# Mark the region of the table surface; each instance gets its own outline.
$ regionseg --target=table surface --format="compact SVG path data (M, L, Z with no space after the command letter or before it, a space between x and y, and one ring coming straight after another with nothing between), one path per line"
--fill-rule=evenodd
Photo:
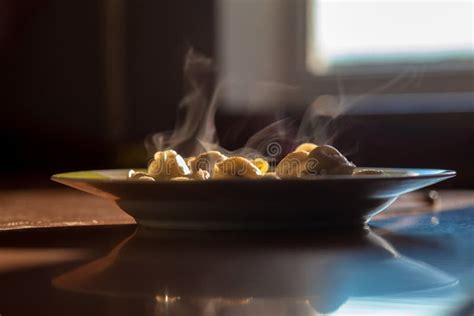
M474 195L472 191L441 191L435 204L422 193L409 194L372 221L370 227L362 231L286 232L195 232L151 230L137 227L132 219L110 203L80 192L65 189L17 190L0 192L0 315L238 315L316 315L321 313L338 315L474 315Z

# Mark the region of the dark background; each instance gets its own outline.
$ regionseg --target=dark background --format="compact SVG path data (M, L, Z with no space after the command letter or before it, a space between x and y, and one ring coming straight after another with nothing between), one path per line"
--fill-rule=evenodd
M120 1L124 6L125 20L115 20L106 13L114 9L113 1L73 0L30 0L26 1L0 0L0 103L1 111L0 138L2 146L0 161L2 172L1 187L32 187L49 184L48 178L51 174L71 170L125 167L145 165L147 155L142 142L147 134L173 128L178 104L184 92L182 67L185 54L190 46L210 57L216 57L216 31L214 2L210 0L188 1ZM472 187L474 183L474 129L473 100L470 92L474 91L473 72L458 76L436 77L437 85L431 85L420 79L407 85L417 85L419 92L416 98L398 98L394 95L369 102L368 110L339 117L331 123L331 128L339 131L334 145L341 148L351 148L349 157L357 164L366 166L443 168L458 170L458 177L444 183L444 187ZM217 119L218 132L223 146L233 150L243 145L248 137L274 119L274 113L263 111L252 114L220 110ZM282 111L297 120L301 117L305 104L288 104ZM365 76L364 87L380 85L378 77ZM446 95L435 111L423 111L441 99L427 95ZM324 87L330 90L334 84L323 81L315 91ZM403 93L407 82L401 82L394 91Z
M132 161L139 154L141 161L146 162L143 140L147 133L173 128L177 105L183 94L182 66L185 53L191 43L205 54L212 56L213 52L213 4L206 0L197 3L185 1L124 1L127 20L121 31L124 44L122 48L125 64L122 75L127 93L120 94L126 107L122 114L107 105L107 79L105 62L110 58L104 48L104 30L103 1L90 0L52 1L9 1L1 0L4 18L0 50L0 101L2 110L0 132L3 150L0 159L2 171L12 175L31 173L45 175L70 169L111 168L121 165L117 156L125 147L127 152L134 151ZM121 133L117 134L110 129L117 128L117 124L109 125L109 116L119 115Z

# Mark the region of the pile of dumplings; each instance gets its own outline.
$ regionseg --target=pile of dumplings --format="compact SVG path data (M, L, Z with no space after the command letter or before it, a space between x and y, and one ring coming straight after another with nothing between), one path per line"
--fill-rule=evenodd
M355 165L349 161L334 147L327 145L318 145L310 143L305 143L300 145L292 152L287 155L275 166L271 166L269 162L262 158L250 159L240 156L227 156L218 151L208 151L192 157L184 158L173 150L157 151L146 172L138 172L134 170L130 170L128 178L132 180L153 181L161 180L180 181L220 179L275 179L298 178L310 178L325 175L346 175L381 174L376 170L365 170L355 171Z

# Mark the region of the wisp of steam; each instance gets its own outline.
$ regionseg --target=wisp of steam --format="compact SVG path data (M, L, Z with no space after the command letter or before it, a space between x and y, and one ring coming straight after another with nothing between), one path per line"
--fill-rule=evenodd
M225 89L232 89L232 83L224 79L214 85L215 67L211 59L200 54L191 48L186 55L184 65L184 76L186 93L179 105L176 124L174 130L157 133L147 137L145 143L149 155L151 156L157 151L173 149L184 156L195 156L202 152L210 150L218 150L227 155L240 155L248 158L263 157L269 157L277 160L297 145L304 142L312 142L318 144L333 144L337 133L341 133L341 126L336 132L329 128L334 119L349 110L355 102L347 102L341 90L338 98L330 95L322 95L317 97L308 107L298 125L289 118L281 118L259 131L249 138L245 146L235 151L230 151L220 147L216 133L215 116L218 105ZM296 90L280 83L274 83L265 82L263 86L270 87L273 92L279 89ZM392 85L401 78L397 77L387 84ZM261 82L255 83L262 86Z
M212 81L213 67L212 60L195 52L192 48L187 53L184 65L184 74L185 86L188 91L180 103L178 109L177 121L174 130L154 134L147 137L145 144L147 150L150 155L159 150L174 149L185 155L192 155L201 152L205 148L199 143L210 144L218 144L216 133L214 118L216 110L217 98L219 91L219 87L214 89Z

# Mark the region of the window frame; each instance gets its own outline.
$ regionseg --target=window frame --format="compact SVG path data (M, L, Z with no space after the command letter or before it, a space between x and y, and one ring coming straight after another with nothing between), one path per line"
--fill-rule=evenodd
M296 42L296 53L298 57L296 62L297 76L302 83L307 95L334 94L338 95L342 93L353 94L384 94L466 92L474 91L474 61L453 61L452 65L456 66L451 69L430 68L424 64L397 63L386 66L379 65L342 67L332 74L317 75L309 70L307 59L309 49L308 41L310 37L310 25L313 13L312 6L316 0L297 0L295 5L294 24L298 34L295 34Z

